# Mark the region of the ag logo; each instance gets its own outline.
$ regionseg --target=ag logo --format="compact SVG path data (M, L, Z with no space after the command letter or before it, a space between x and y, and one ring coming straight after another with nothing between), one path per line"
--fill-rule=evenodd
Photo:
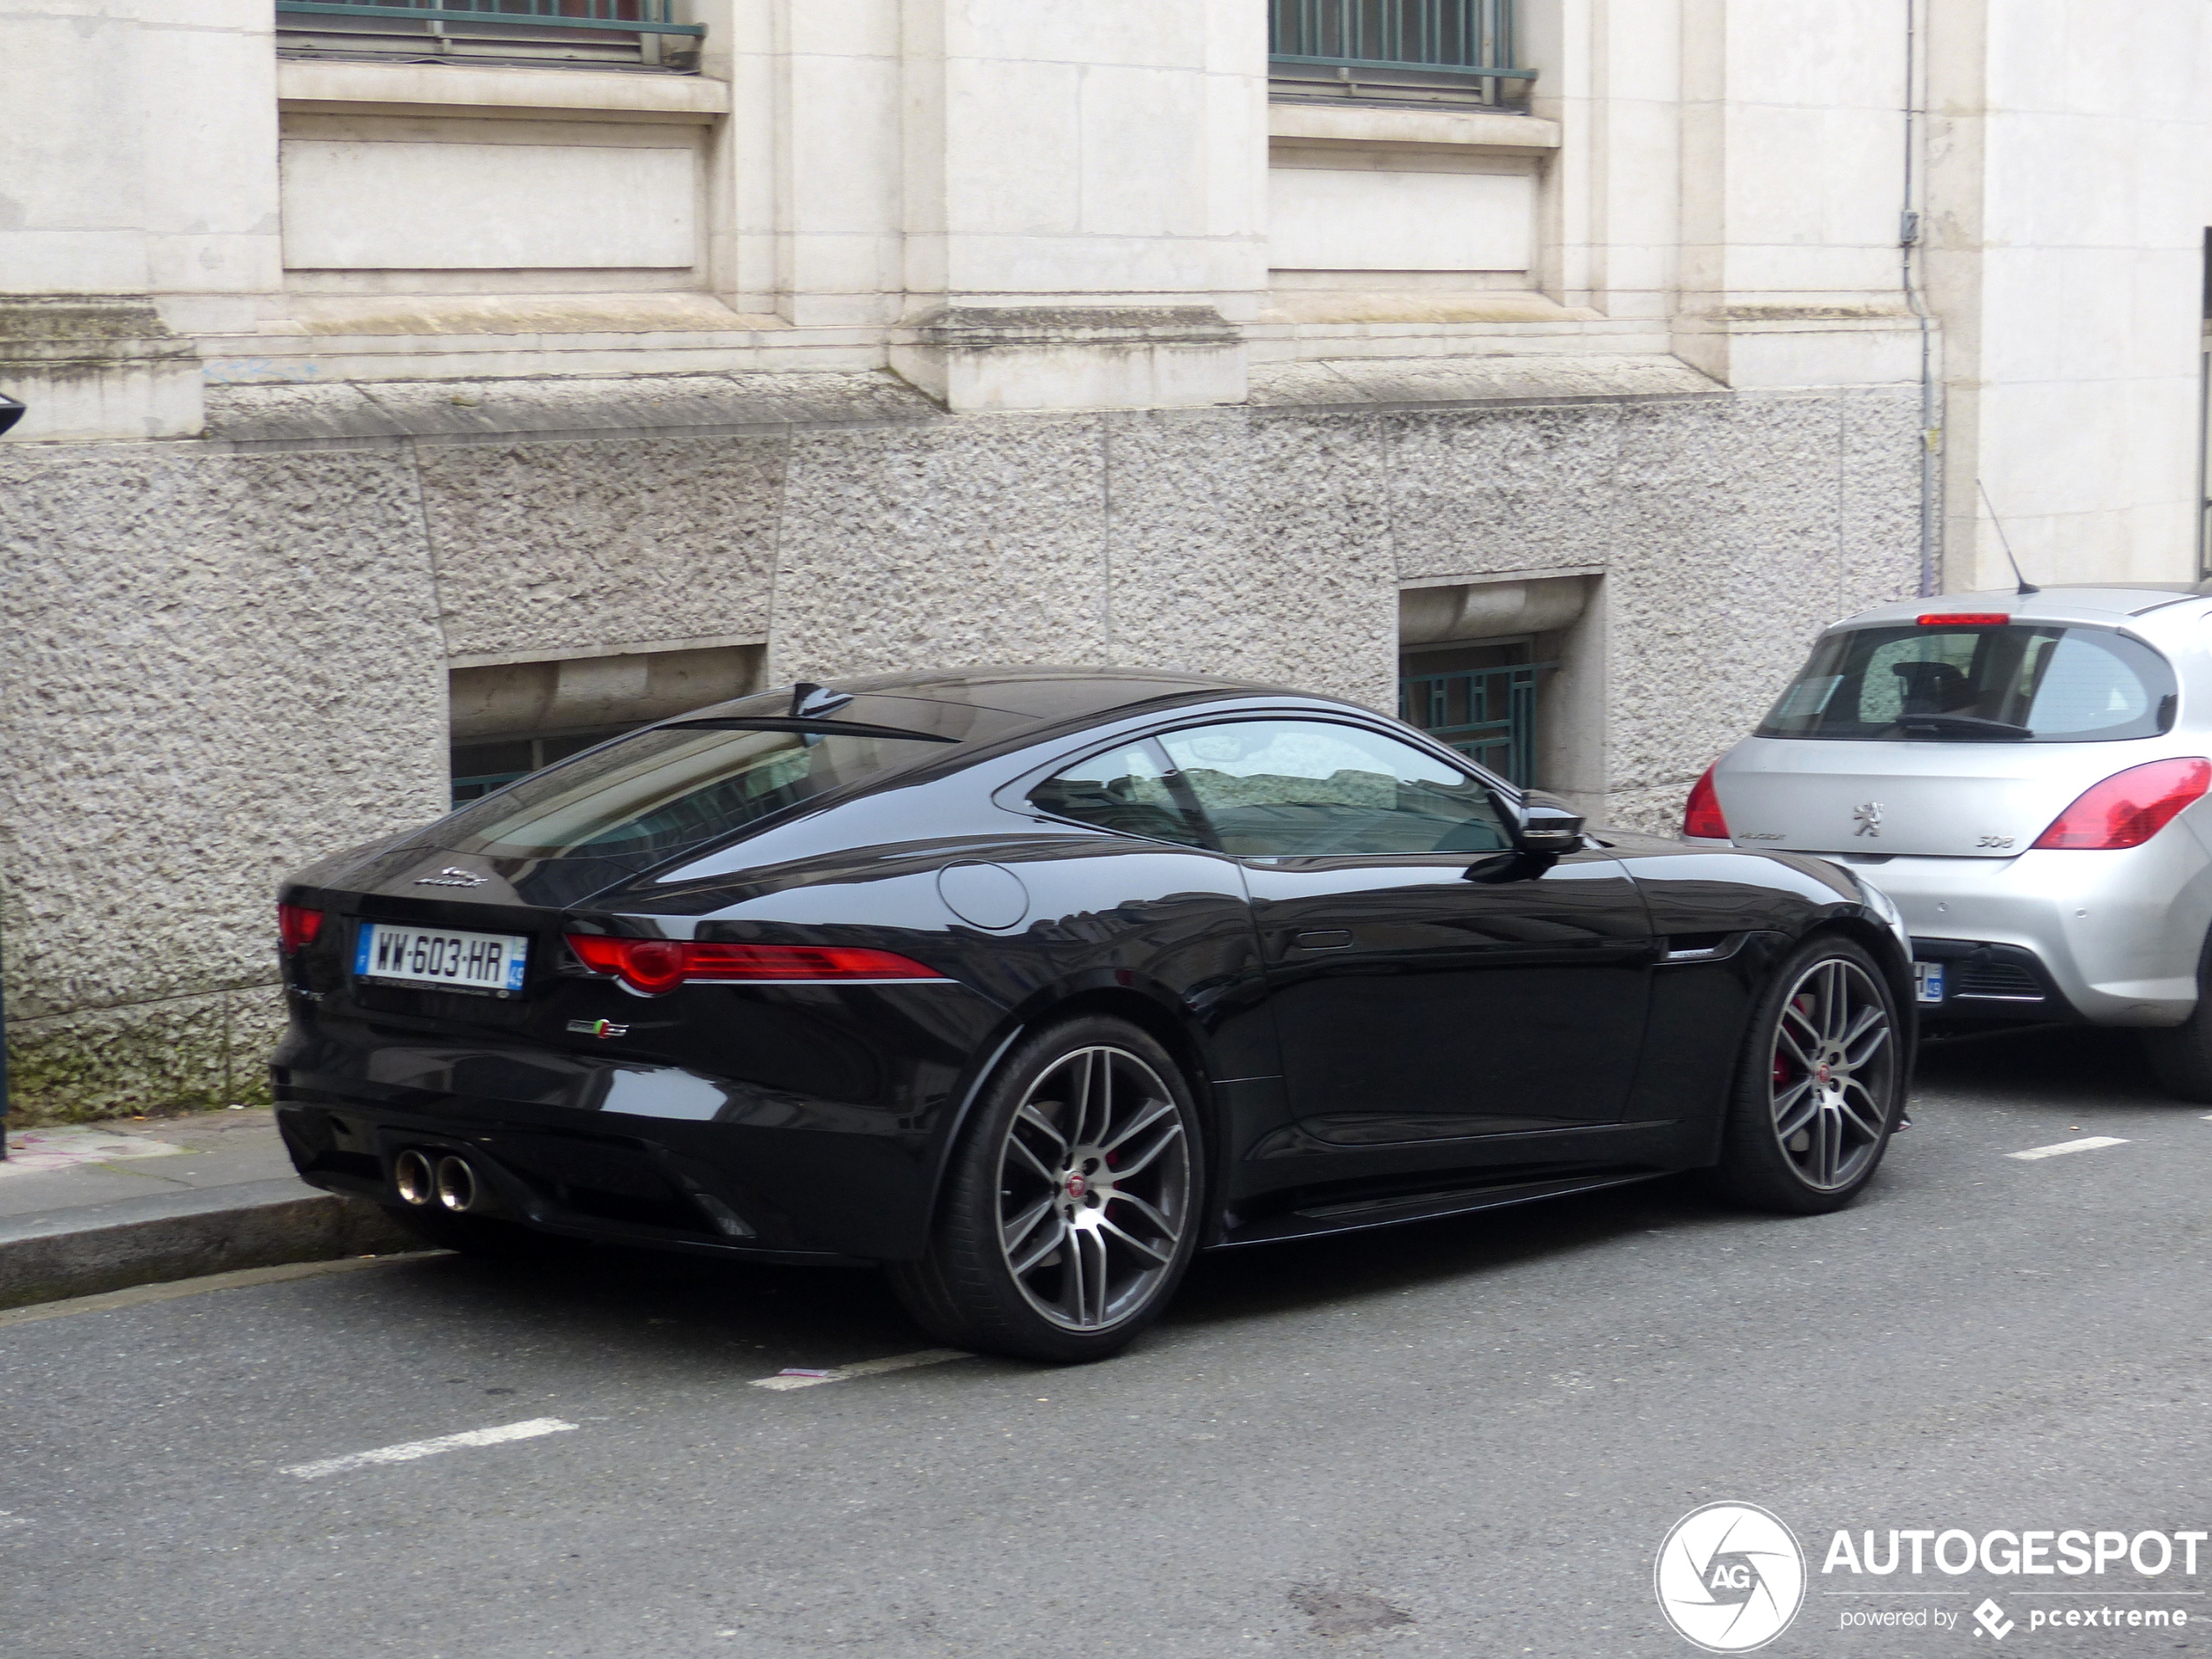
M1805 1566L1802 1552L1791 1530L1774 1515L1757 1506L1718 1501L1693 1511L1674 1525L1660 1548L1655 1571L1656 1592L1662 1609L1671 1626L1690 1642L1711 1653L1741 1653L1764 1646L1786 1629L1798 1611L1804 1594Z

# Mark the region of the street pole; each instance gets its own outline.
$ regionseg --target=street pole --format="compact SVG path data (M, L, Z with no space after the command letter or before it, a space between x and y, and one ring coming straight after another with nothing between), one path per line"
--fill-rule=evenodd
M7 1125L10 1097L8 1076L4 988L4 973L0 973L0 1162L7 1158ZM20 420L26 408L21 401L0 393L0 435L3 435Z

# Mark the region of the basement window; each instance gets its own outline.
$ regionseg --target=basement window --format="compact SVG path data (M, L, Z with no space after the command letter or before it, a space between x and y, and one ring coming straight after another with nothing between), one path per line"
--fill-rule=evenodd
M449 672L450 759L453 804L456 808L607 739L648 724L756 691L762 666L762 647L749 644L457 668Z

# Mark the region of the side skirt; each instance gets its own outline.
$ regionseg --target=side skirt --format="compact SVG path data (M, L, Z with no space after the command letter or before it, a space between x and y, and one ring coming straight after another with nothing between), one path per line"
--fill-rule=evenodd
M1637 1184L1678 1172L1671 1170L1641 1170L1629 1172L1599 1172L1558 1178L1463 1188L1392 1197L1318 1204L1269 1217L1231 1230L1209 1249L1224 1250L1386 1227Z

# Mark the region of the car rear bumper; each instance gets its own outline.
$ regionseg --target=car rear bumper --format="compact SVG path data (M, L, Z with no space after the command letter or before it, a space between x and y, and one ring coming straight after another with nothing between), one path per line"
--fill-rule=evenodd
M1977 986L1973 997L1946 996L1939 1013L1948 1017L2074 1019L2112 1026L2169 1026L2188 1016L2197 1000L2197 969L2212 916L2212 869L2197 839L2181 826L2172 826L2141 846L2118 852L2031 851L2012 858L1839 857L1896 900L1914 941L1916 958L1956 963L1960 982ZM2040 981L2041 1005L2027 1001L2030 980Z
M931 1213L936 1143L948 1125L950 1102L899 1117L857 1110L846 1128L798 1123L789 1127L663 1118L452 1096L395 1103L365 1089L334 1089L295 1071L278 1081L278 1123L296 1170L312 1185L404 1209L394 1168L403 1152L462 1158L489 1204L483 1214L536 1230L611 1244L795 1262L835 1263L908 1258L924 1247Z
M1921 988L1917 1004L1923 1022L1932 1025L1954 1023L2077 1022L2084 1018L2058 985L2047 965L2029 948L1998 941L1919 938L1913 940L1913 955ZM1931 965L1940 968L1939 974L1925 972Z

